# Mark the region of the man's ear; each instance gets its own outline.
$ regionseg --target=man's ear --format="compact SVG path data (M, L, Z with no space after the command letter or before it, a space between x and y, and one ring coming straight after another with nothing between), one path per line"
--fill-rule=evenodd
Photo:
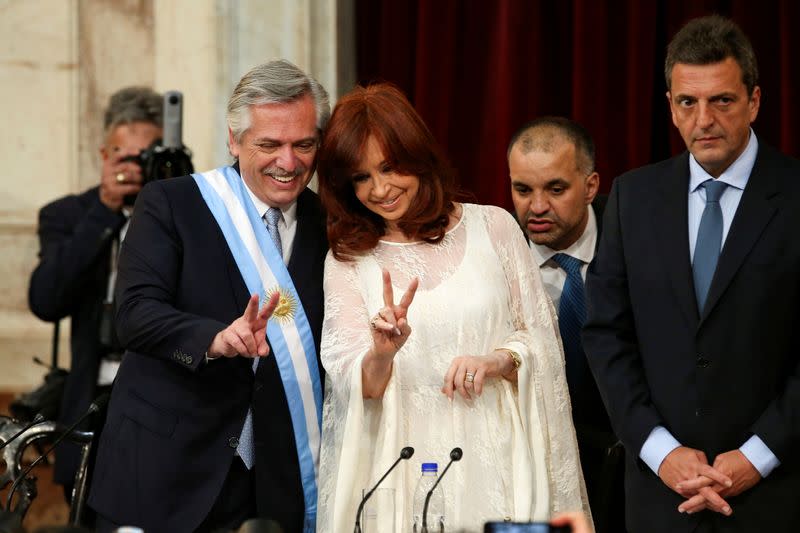
M753 123L756 119L757 115L760 108L760 101L761 91L759 86L755 86L753 90L752 94L749 101L750 111L750 122Z
M233 133L230 127L228 129L228 138L229 152L233 157L238 159L239 155L239 144L235 140Z
M671 117L673 123L677 128L678 126L676 118L675 111L671 97L671 93L672 92L668 91L666 93L666 97L668 101Z
M586 205L591 204L597 194L599 190L599 186L600 180L599 173L595 171L591 174L585 178L585 201Z

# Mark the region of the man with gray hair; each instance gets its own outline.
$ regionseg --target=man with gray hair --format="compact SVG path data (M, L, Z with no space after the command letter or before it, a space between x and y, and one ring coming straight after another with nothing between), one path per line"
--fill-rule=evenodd
M39 215L40 260L32 274L29 287L29 304L33 313L43 320L56 322L66 317L71 318L71 369L66 380L58 421L66 426L73 423L86 411L93 399L110 387L119 364L121 350L113 334L113 320L110 296L113 292L116 252L126 228L131 208L124 202L141 190L142 170L139 165L125 159L137 155L162 136L162 96L147 87L128 87L115 92L110 98L104 117L104 139L99 151L101 166L99 185L79 194L65 196L42 208ZM58 447L54 479L63 486L69 500L79 463L79 448L74 443L64 442ZM98 430L100 425L93 423L81 428Z
M324 219L317 196L306 187L313 172L320 136L331 112L326 91L316 81L286 61L275 61L254 68L239 81L228 103L229 146L236 163L215 170L148 184L141 192L119 261L117 332L127 351L113 390L89 502L99 515L99 531L108 531L119 525L136 525L150 532L232 530L251 517L276 520L286 533L315 530L322 380L318 351L323 306L322 273L327 247Z

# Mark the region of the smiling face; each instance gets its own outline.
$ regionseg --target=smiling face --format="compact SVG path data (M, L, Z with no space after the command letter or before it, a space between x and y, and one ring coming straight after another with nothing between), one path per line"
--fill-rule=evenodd
M242 178L256 196L271 207L284 208L290 205L306 187L313 173L318 140L314 102L310 94L289 102L255 105L250 107L250 126L237 142L229 129L229 139L231 154L238 159Z
M698 65L678 63L673 67L671 79L671 91L667 92L673 123L678 129L688 149L703 168L713 177L717 177L729 167L745 149L749 140L750 124L757 118L760 102L760 88L756 86L749 97L743 80L741 68L735 60L729 57L720 62L704 65Z
M419 180L417 176L397 173L386 160L382 149L373 135L367 139L363 156L353 177L353 185L356 197L368 209L385 220L387 231L386 236L390 238L403 238L402 233L396 223L405 215L415 198L419 189Z
M599 175L595 172L587 176L577 166L575 144L562 140L550 151L533 150L527 153L523 153L518 142L509 153L509 166L512 188L512 198L518 220L531 241L537 244L545 245L554 250L563 250L576 242L585 229L588 219L588 206L593 200L599 188Z

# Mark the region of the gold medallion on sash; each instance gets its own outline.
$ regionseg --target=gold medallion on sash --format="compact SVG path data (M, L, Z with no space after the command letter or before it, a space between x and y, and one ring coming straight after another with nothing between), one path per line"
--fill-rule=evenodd
M292 321L294 319L298 304L297 300L291 292L284 288L276 285L275 287L268 289L265 294L266 299L269 300L276 291L279 295L279 299L276 307L271 317L280 322L285 323Z

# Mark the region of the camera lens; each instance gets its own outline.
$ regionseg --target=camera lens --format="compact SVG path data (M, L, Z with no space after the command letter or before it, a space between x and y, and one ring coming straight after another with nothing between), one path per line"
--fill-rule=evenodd
M168 97L168 101L170 105L175 105L179 103L179 97L176 95L172 95Z

